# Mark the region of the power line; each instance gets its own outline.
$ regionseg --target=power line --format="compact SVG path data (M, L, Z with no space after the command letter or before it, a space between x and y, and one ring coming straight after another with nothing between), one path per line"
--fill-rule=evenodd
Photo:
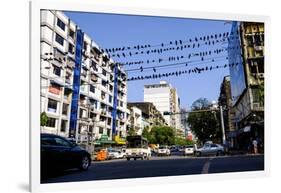
M198 60L188 61L176 63L162 65L158 66L154 66L144 67L132 69L126 70L126 72L139 71L141 70L142 71L146 69L155 69L163 67L172 66L180 65L183 64L187 64L187 67L189 63L198 62L202 61L201 62L208 60L211 60L212 61L212 59L220 58L224 58L228 59L227 56L220 56L218 57L207 58L203 60L202 59ZM215 60L213 61L214 63L215 61Z

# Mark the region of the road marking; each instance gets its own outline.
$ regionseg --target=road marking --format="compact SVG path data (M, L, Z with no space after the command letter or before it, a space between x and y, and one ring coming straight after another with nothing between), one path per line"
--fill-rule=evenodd
M208 174L211 161L212 160L215 158L210 158L204 165L202 169L201 175L202 174Z

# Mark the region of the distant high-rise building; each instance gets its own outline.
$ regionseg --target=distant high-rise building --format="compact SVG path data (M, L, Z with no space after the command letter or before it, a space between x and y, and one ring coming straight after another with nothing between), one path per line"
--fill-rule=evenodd
M171 86L171 84L170 84L165 81L160 81L160 83L158 84L145 85L144 88L144 101L153 103L156 107L162 114L163 116L164 112L179 113L180 111L180 99L178 96L176 89ZM177 114L173 115L165 115L164 117L168 125L177 129L179 133L184 133L183 129L181 126L180 114Z

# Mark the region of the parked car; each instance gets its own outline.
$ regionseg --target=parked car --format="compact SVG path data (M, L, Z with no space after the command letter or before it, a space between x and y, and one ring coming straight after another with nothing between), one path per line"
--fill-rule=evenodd
M194 152L194 146L192 145L188 145L184 147L184 151L183 152L184 156L189 155L194 155L195 150Z
M171 146L170 148L170 152L178 152L179 150L180 149L176 146Z
M213 144L206 143L203 147L196 150L196 154L197 156L210 155L217 155L215 156L223 155L225 151L223 146L219 144Z
M120 149L108 149L108 159L121 159L126 157L126 155L125 151L124 151Z
M91 157L89 153L85 150L80 147L75 143L70 141L63 137L57 135L51 134L41 134L41 171L44 172L62 170L73 168L77 168L81 170L88 170L88 169L91 164Z
M171 153L169 148L167 147L169 146L160 146L157 153L158 156L164 156L162 155L169 156L170 156Z

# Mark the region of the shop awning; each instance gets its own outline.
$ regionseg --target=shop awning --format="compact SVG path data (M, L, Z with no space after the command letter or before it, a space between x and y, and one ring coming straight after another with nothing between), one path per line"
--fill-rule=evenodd
M117 144L121 145L125 145L126 143L126 139L124 138L119 137L121 136L115 136L115 139L114 139L116 143Z
M115 142L116 141L109 140L107 135L102 135L100 139L99 139L94 143L105 144L114 144Z

